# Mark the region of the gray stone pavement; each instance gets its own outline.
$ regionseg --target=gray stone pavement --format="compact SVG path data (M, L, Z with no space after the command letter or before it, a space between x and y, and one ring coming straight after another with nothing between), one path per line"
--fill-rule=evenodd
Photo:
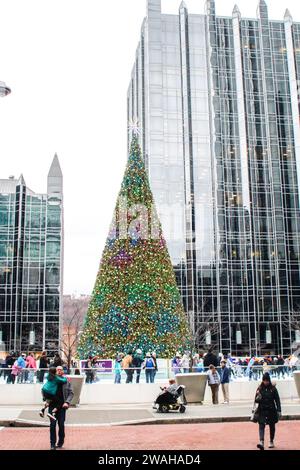
M67 425L72 426L93 426L149 424L198 423L237 422L248 421L250 416L253 402L235 402L228 405L223 404L217 405L188 405L185 415L178 412L172 412L165 414L157 413L149 404L129 405L82 405L79 407L70 409L67 414ZM38 407L32 406L16 407L0 406L0 426L48 426L48 418L43 419L38 416ZM283 401L282 406L282 414L284 420L300 420L300 400L291 401Z

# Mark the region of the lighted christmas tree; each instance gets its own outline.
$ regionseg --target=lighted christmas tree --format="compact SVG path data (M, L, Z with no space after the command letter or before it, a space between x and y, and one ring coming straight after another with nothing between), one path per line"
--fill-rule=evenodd
M91 354L107 358L114 357L117 353L139 348L144 352L155 351L159 357L169 358L178 350L184 349L189 336L187 322L169 254L154 205L153 198L136 135L134 134L132 140L127 166L116 206L114 218L104 250L78 349L79 357L84 358Z

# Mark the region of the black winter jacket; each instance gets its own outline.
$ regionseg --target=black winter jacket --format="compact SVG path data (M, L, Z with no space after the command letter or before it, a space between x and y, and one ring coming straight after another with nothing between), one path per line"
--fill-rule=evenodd
M278 422L278 413L281 413L281 404L279 395L276 387L270 384L271 385L267 386L262 385L257 389L255 401L258 405L258 422L261 424L273 424Z

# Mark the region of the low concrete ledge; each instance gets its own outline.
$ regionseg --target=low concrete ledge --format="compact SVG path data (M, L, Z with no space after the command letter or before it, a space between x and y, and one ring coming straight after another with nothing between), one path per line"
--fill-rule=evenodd
M293 376L296 388L297 390L299 400L300 398L300 371L294 371Z
M80 400L80 404L84 405L119 404L152 404L160 391L160 384L114 384L100 383L98 384L83 385ZM0 404L10 406L34 405L38 406L42 403L41 384L0 384ZM244 381L242 382L231 382L229 387L230 401L253 401L259 382L254 382ZM297 400L299 399L295 383L293 379L286 379L277 382L277 387L282 400ZM211 392L208 386L206 388L204 400L204 404L211 403ZM222 393L220 389L220 401L222 401Z
M181 418L159 419L155 419L150 421L126 423L118 425L139 425L143 424L147 425L156 424L201 424L217 423L250 422L250 416L248 415L246 416L239 416L217 417L202 417L192 418L194 417ZM296 414L294 415L286 415L281 417L280 421L300 421L300 414Z
M160 417L148 419L127 421L123 421L111 423L98 423L90 424L92 423L85 424L81 422L70 424L66 423L66 427L83 426L97 427L116 426L127 426L152 425L191 424L225 423L244 422L249 422L249 414L242 416L196 417L188 417L184 418L174 413L174 417L166 418L162 418ZM38 427L42 428L49 427L49 422L44 424L37 421L16 419L12 420L0 421L0 427L13 427L32 428L30 427L38 428ZM292 413L287 415L283 415L280 421L300 421L300 414L294 414Z

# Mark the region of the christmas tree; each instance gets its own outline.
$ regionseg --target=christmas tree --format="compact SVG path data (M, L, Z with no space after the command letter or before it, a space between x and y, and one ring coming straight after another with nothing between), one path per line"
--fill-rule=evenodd
M78 351L80 357L84 359L90 355L98 355L104 358L114 357L117 353L140 348L144 352L155 351L159 357L169 358L179 349L185 348L189 335L187 323L180 295L166 244L154 204L153 198L136 135L134 134L132 140L128 162L118 199L109 235L107 239L95 285L85 321L84 329L79 342Z

